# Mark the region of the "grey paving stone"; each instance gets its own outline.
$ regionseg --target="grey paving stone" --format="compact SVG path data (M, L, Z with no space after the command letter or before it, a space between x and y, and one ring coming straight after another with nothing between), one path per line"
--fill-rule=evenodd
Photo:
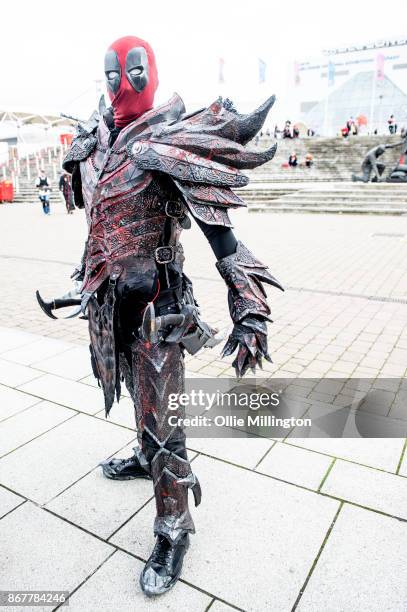
M98 388L97 380L93 375L86 376L78 381L79 382L80 382L87 385Z
M134 430L136 426L135 419L135 411L133 403L129 397L122 397L119 403L115 402L112 407L107 420L109 422L115 423ZM97 412L95 416L102 419L106 420L104 409L99 412Z
M0 518L2 517L11 510L21 504L24 500L24 499L15 494L1 486L0 487Z
M210 612L231 612L236 609L220 601L216 600L212 605L210 608Z
M405 476L407 476L407 448L404 453L403 459L400 467L399 474Z
M107 479L102 474L101 468L98 468L75 484L47 505L47 507L75 524L79 525L103 538L107 538L117 529L145 503L154 495L152 481L142 479L120 482ZM125 457L126 453L121 452L117 455Z
M144 564L140 561L123 552L118 551L83 585L75 592L69 600L69 611L74 612L169 612L204 612L212 599L194 588L180 582L169 593L154 599L150 599L144 596L139 586L138 580Z
M154 496L152 481L143 479L120 482L107 479L102 475L101 467L98 467L48 504L48 508L72 522L106 539L117 530L150 499ZM125 458L132 455L136 440L132 443L119 451L114 456ZM192 460L196 455L190 452L188 459Z
M291 442L295 445L332 456L352 461L358 463L392 472L396 470L398 465L404 442L402 439L390 438L371 439L365 438L361 439L357 438L296 438L294 439L288 438L287 443Z
M130 431L88 416L79 414L66 422L0 460L0 482L19 493L39 503L46 503L80 478L96 467L100 460L114 453L128 443L135 436Z
M38 369L53 374L76 381L89 375L92 373L89 348L87 347L76 347L72 348L72 345L67 345L68 349L61 353L52 357L41 360L37 360L33 365Z
M277 443L261 462L255 470L287 481L291 483L317 490L332 461L330 457L282 443Z
M0 521L0 586L0 590L73 590L103 562L112 553L112 548L106 544L28 502L9 514ZM30 608L32 610L51 610L43 606Z
M210 608L209 608L211 612L233 612L231 611L236 609L223 603L223 601L219 601L217 600L212 604Z
M0 327L0 354L24 345L27 345L38 340L38 336L34 334L20 330L4 327Z
M46 374L19 387L21 390L36 396L68 407L88 414L94 414L99 411L104 406L103 395L101 390L73 381L69 380L50 374Z
M21 392L2 385L0 385L0 421L5 419L39 402L39 399Z
M406 560L407 540L407 524L398 520L380 515L363 509L345 505L341 511L298 606L298 612L313 612L327 610L334 612L354 611L361 612L382 612L386 610L393 612L405 612L407 599L407 564Z
M1 355L4 359L25 365L30 365L41 360L57 355L71 348L72 344L51 338L45 338L39 337L39 339L35 341L6 352Z
M21 413L19 413L0 423L0 457L26 443L42 433L72 417L75 413L70 409L47 402L40 402Z
M244 609L279 612L291 609L340 503L310 492L200 455L193 463L193 467L201 482L203 491L202 505L192 511L198 532L192 539L192 545L185 562L184 579L210 592L214 595ZM148 557L153 546L152 523L155 508L150 502L112 538L112 542L144 558ZM250 575L250 588L248 588L248 572L254 570Z
M407 519L407 479L402 477L362 466L337 460L322 488L322 492L364 506L402 518Z
M2 384L11 387L15 387L39 377L43 374L39 371L29 367L25 366L1 359L0 360L0 384Z
M255 439L235 438L187 438L187 446L191 449L244 467L254 468L267 451L271 448L273 442L269 440L260 438Z

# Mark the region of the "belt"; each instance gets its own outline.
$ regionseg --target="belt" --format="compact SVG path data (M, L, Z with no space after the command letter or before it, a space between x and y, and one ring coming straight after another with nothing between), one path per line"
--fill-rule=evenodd
M162 264L167 264L173 262L177 253L181 253L183 252L181 244L175 245L161 246L155 249L155 259L157 263Z

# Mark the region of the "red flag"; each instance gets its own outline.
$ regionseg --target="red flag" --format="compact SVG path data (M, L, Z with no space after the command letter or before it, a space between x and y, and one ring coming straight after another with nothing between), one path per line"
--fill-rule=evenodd
M376 77L379 81L384 79L384 72L385 56L381 53L380 52L377 56L376 61Z

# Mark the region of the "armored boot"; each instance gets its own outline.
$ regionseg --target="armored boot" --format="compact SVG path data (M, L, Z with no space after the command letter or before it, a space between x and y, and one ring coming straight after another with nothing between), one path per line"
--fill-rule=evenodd
M164 342L149 344L136 337L131 347L133 360L132 365L133 388L138 390L134 397L138 436L142 454L148 465L153 482L156 507L156 515L154 523L154 534L157 539L154 549L140 577L140 584L143 591L149 596L162 594L172 588L180 576L184 556L189 543L189 533L195 533L195 528L188 505L188 490L192 490L196 505L200 504L201 492L198 480L193 473L188 459L185 442L185 433L179 425L172 424L170 417L176 417L176 422L184 416L185 412L182 406L174 410L169 408L171 395L178 395L184 390L184 367L181 349L178 344L171 345Z
M148 596L163 594L173 587L181 574L184 556L189 546L189 533L195 533L193 521L188 507L188 488L192 489L196 506L201 502L201 490L198 480L192 471L185 451L185 436L179 431L177 437L167 440L164 445L151 444L150 435L145 454L151 461L151 473L153 478L157 512L154 524L154 533L156 537L156 542L153 551L140 576L140 585L144 593Z
M171 589L175 584L180 576L183 564L183 560L186 552L189 546L189 536L187 531L181 537L175 544L162 535L157 536L155 545L152 553L146 564L144 569L140 576L140 585L144 593L149 597L159 595L164 593Z
M151 479L151 476L149 472L149 466L140 448L138 447L134 447L134 454L130 458L124 459L114 458L100 463L99 465L102 467L103 475L107 478L114 480L120 480L147 479Z

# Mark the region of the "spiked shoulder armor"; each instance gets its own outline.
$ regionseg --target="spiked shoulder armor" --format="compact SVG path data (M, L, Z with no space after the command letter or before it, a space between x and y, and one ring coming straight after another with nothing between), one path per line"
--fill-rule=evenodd
M251 151L244 146L255 136L262 126L268 113L274 102L274 96L270 98L253 113L246 115L238 114L229 100L224 101L220 98L208 107L186 116L180 96L175 95L167 105L176 108L171 121L153 121L156 111L151 111L140 119L140 128L135 132L137 121L133 124L133 137L129 138L126 146L128 155L139 169L161 172L170 176L180 191L191 213L197 218L209 224L231 226L228 209L246 205L231 189L246 186L249 180L240 170L254 168L272 159L276 150L276 144L266 151Z

